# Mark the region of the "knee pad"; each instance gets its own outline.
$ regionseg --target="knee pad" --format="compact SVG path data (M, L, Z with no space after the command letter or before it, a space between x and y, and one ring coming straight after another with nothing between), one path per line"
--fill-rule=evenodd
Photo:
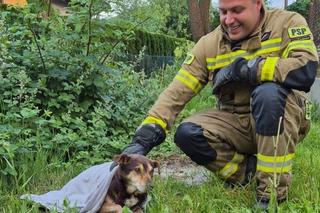
M174 141L179 148L188 156L195 162L200 165L205 165L215 160L217 155L216 151L210 146L208 142L206 137L203 134L203 128L200 126L196 124L189 122L185 122L187 123L182 123L177 129L174 139Z
M277 135L278 128L280 117L283 117L287 98L290 91L276 83L269 82L260 85L256 87L253 91L251 96L252 100L251 104L252 108L252 112L256 125L256 133L266 136L273 136ZM283 131L283 122L281 122L280 129L280 133L284 132Z

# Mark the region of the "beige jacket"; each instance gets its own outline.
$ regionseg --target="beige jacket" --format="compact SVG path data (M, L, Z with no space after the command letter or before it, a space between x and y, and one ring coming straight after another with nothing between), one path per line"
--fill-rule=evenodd
M259 26L253 34L246 39L231 47L231 42L221 26L217 27L214 31L201 38L188 55L181 68L169 86L161 94L156 102L150 110L147 117L142 124L151 123L156 123L161 125L163 129L168 130L170 129L175 119L188 101L197 94L209 82L213 81L215 75L221 68L231 64L234 59L238 57L243 57L249 59L259 56L265 59L259 65L257 76L259 83L263 83L269 81L274 81L287 87L302 95L309 90L315 78L316 67L318 63L318 55L313 41L313 37L304 18L299 14L278 9L269 11L262 9L263 18ZM230 83L225 86L217 96L220 109L226 110L232 112L250 112L250 96L251 86L243 83Z

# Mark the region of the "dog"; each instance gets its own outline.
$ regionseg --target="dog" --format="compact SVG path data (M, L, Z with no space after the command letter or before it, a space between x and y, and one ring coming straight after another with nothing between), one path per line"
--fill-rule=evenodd
M101 213L122 213L122 207L126 206L135 213L143 213L147 200L147 193L150 188L154 170L156 168L158 168L158 172L160 175L160 169L159 162L151 160L142 155L134 154L122 154L115 157L114 161L119 165L112 179L105 199L103 204L99 211Z

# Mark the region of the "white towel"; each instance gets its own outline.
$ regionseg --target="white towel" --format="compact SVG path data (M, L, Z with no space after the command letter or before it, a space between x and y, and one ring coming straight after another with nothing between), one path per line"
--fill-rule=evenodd
M65 203L68 202L68 208L73 208L78 209L79 213L88 212L93 213L98 211L103 203L104 200L112 179L117 167L114 167L110 172L110 167L112 162L102 164L93 166L84 171L74 178L70 180L67 184L57 191L51 191L42 195L28 194L23 195L19 198L33 201L38 203L50 210L55 210L59 212L66 210Z

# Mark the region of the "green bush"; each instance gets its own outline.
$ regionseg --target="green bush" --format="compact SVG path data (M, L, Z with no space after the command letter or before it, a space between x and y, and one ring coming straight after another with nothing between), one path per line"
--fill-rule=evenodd
M298 0L288 6L285 10L292 11L299 13L307 19L308 19L310 3L310 0Z
M105 22L95 17L104 2L91 1L86 5L79 6L75 1L72 7L73 15L66 18L53 16L48 19L44 19L37 15L40 11L32 5L27 9L2 8L0 12L0 90L1 94L0 100L0 177L10 181L19 179L20 174L26 166L25 159L31 157L40 151L48 154L48 162L53 158L57 157L65 162L72 161L91 164L107 160L117 153L128 143L135 129L146 115L147 110L154 101L163 85L160 81L145 77L144 73L137 73L133 71L133 66L110 60L113 56L123 54L124 43L120 40L116 46L114 40L110 40L105 32ZM156 78L164 79L161 73Z

